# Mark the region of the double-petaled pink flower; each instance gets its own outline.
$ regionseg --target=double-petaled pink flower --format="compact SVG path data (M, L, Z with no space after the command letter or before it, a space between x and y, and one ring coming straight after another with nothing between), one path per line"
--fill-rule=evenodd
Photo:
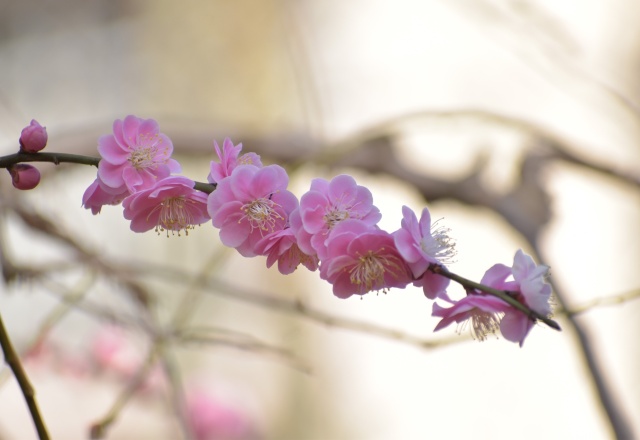
M113 125L113 134L100 137L98 143L98 150L102 158L99 164L98 176L103 183L119 194L127 189L130 193L153 186L159 180L168 177L171 173L180 171L180 166L178 162L171 158L173 147L171 140L159 131L159 127L156 121L152 119L145 120L129 114L124 120L116 120Z
M434 299L439 296L445 295L450 280L427 270L430 264L442 264L450 262L455 253L454 242L448 235L449 229L432 225L429 211L425 206L419 222L414 212L404 205L402 209L403 215L400 229L393 233L394 241L398 250L409 266L415 279L414 285L422 287L425 295L430 299Z
M301 235L303 240L308 240L322 261L326 256L327 240L333 228L340 223L348 219L357 219L368 225L376 225L381 217L380 211L374 206L371 192L366 188L357 184L354 178L348 175L340 175L333 178L330 182L324 179L318 178L312 181L310 190L301 197L300 204L300 213L301 227L295 230L297 236Z
M127 197L123 202L125 219L131 220L131 229L136 232L144 232L154 229L159 233L166 230L168 236L170 231L179 233L184 230L185 234L196 226L209 220L207 209L207 194L193 189L194 182L186 177L178 176L172 176L158 181L154 186L137 192Z
M286 275L294 272L297 267L301 264L311 271L314 271L318 269L319 260L315 254L309 255L303 252L298 245L293 231L289 226L284 229L276 231L264 237L256 244L255 251L258 255L265 255L267 258L267 267L270 268L277 260L280 273Z
M347 298L354 294L363 295L372 291L386 291L391 288L404 288L412 281L410 270L396 248L391 234L360 220L345 220L334 226L327 244L326 256L322 261L320 271L321 277L333 285L333 293L340 298Z
M253 165L259 168L263 166L260 159L260 156L252 152L246 153L240 156L240 152L242 149L242 144L234 145L230 139L226 138L223 143L222 151L216 141L214 141L214 147L220 162L211 161L210 170L208 177L208 183L218 183L223 179L231 175L232 171L239 165Z
M288 184L288 176L283 168L277 165L271 165L261 168L251 165L240 165L233 170L230 176L222 179L214 192L209 195L208 202L208 210L214 226L220 229L220 239L224 245L235 248L245 257L252 257L258 255L256 244L265 237L270 234L285 228L289 214L298 206L298 199L286 189Z

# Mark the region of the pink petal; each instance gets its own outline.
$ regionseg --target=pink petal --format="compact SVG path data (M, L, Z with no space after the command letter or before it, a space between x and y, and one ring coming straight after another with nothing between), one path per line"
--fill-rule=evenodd
M105 160L115 165L119 165L125 163L130 156L130 151L123 149L117 142L113 135L104 135L99 138L98 145L98 151L103 160Z
M122 129L123 139L126 144L130 146L134 146L137 145L138 132L138 128L140 125L141 119L137 117L132 115L128 115L123 122Z
M103 184L112 188L119 188L124 185L124 181L122 177L123 169L127 164L119 165L114 165L106 161L101 160L98 167L98 175L99 179L103 182Z
M224 225L224 227L220 229L220 238L223 244L229 247L236 248L242 244L248 237L250 230L246 225L246 221L231 221Z
M505 314L501 321L500 328L502 335L508 340L512 342L519 342L522 347L525 338L532 327L532 322L526 315L519 311L513 311Z
M501 289L502 284L504 284L506 279L511 275L511 268L502 264L496 264L486 271L480 283L486 285Z

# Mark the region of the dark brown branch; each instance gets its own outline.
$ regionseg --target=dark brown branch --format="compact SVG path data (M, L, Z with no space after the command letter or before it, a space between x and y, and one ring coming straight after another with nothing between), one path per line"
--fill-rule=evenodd
M10 155L0 157L0 168L7 168L18 163L35 162L48 162L57 165L63 163L71 163L98 167L101 158L88 156L62 153L39 152L37 153L17 153Z
M5 363L10 367L18 383L26 402L40 440L49 439L49 435L44 421L40 413L35 396L35 391L29 380L27 375L11 342L0 314L0 344L2 347Z

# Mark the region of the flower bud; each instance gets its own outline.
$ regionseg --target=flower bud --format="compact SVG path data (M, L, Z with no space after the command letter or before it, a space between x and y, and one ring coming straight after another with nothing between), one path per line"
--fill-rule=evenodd
M46 128L40 125L36 120L32 120L29 126L26 127L22 130L19 142L20 142L20 152L35 153L43 149L46 145L48 138Z
M29 190L35 188L40 181L40 174L37 168L27 164L15 164L7 169L11 175L13 186L18 189L23 190Z

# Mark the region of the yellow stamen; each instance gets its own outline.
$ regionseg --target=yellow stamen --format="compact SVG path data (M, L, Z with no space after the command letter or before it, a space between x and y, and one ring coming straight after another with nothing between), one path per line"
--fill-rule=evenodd
M158 234L165 231L168 238L170 230L172 235L176 232L180 237L180 231L184 230L187 236L190 229L195 229L194 221L194 217L192 213L192 205L196 202L183 196L177 196L168 198L154 208L149 214L148 218L154 213L160 210L158 221L155 230Z
M281 206L270 199L260 198L242 206L242 210L245 214L240 221L245 218L247 219L251 227L251 232L255 229L260 229L261 232L265 231L272 232L275 230L277 221L285 218L276 211L276 207Z

